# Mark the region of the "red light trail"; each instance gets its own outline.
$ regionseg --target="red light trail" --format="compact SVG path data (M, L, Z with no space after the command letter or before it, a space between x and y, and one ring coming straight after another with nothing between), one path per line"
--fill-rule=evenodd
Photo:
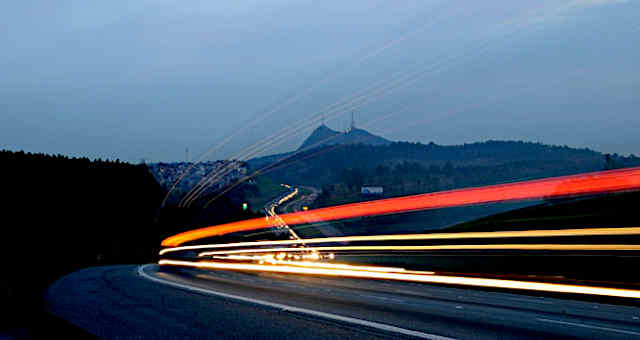
M486 203L562 197L617 192L629 190L640 189L640 167L605 171L552 178L446 191L348 204L280 215L286 224L293 225L318 222L417 211ZM278 224L275 219L256 218L247 220L202 228L182 233L169 237L162 242L162 246L173 247L192 241L208 237L222 235L230 233L274 227Z

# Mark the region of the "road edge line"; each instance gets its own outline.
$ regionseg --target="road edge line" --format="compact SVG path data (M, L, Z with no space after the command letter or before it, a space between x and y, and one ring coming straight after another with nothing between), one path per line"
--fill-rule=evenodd
M443 336L421 332L381 323L344 316L323 312L302 308L277 303L235 295L220 292L203 288L191 286L154 277L144 272L144 269L152 264L138 266L137 271L139 275L148 280L161 283L167 285L197 292L259 305L281 310L286 312L310 315L316 317L364 326L388 332L432 340L454 340L456 339Z

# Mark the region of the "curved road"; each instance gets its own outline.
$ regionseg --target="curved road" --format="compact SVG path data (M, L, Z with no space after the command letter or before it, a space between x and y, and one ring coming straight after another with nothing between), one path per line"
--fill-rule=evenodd
M139 266L115 266L90 268L65 276L50 287L47 294L47 308L53 313L103 338L223 338L291 339L424 338L433 339L542 338L636 339L640 337L640 308L636 307L570 300L397 282L218 271L203 271L194 269L160 268L156 265Z
M312 204L321 192L319 188L308 186L300 186L300 188L305 189L311 191L311 194L307 195L302 195L294 200L286 204L281 210L285 213L290 213L302 210L302 206L308 206Z

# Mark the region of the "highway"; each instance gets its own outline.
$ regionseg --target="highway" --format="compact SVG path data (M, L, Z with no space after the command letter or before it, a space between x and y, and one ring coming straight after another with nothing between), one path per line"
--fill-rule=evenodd
M375 255L384 262L400 252L437 251L512 252L537 252L560 257L572 253L589 255L589 266L599 266L592 254L612 259L601 267L634 271L639 245L634 241L640 230L638 226L565 229L544 229L448 233L337 236L301 239L289 226L309 223L491 202L582 195L640 189L640 168L623 169L361 202L278 215L275 208L298 195L298 189L284 184L290 190L264 207L269 216L188 231L163 239L158 264L91 268L65 276L50 287L46 298L48 311L103 338L125 338L306 339L423 338L436 340L455 339L534 339L543 338L640 339L640 290L635 286L611 286L610 277L600 286L578 281L538 282L536 277L513 278L493 276L473 264L473 253L467 253L460 259L477 274L456 274L454 269L408 269L408 259L388 267L341 262L345 256ZM275 227L287 231L288 237L275 240L249 240L241 242L201 244L192 242L228 234ZM587 268L582 261L573 263L579 270L598 271L602 268ZM510 263L527 266L523 258L513 255Z
M300 186L300 188L305 189L311 192L309 195L302 195L294 200L288 203L282 207L282 211L286 213L288 212L290 213L303 210L303 207L311 205L319 195L321 191L321 189L310 186Z
M339 205L280 215L278 218L257 218L190 230L167 238L160 243L164 247L175 247L190 242L210 237L224 235L229 233L250 231L275 227L283 224L294 225L331 221L361 217L374 216L469 205L537 199L545 199L580 196L636 190L640 189L640 167L636 167L541 179L444 191Z
M47 296L47 307L49 311L103 338L174 338L341 339L416 338L439 339L514 339L541 338L636 339L640 337L640 307L619 305L490 291L395 281L209 270L174 267L160 267L153 264L140 266L116 266L91 268L67 275L50 287Z

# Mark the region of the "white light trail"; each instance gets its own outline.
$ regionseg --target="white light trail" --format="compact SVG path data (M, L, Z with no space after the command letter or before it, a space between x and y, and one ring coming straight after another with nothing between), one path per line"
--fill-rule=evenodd
M269 272L314 275L357 278L378 279L454 285L459 285L494 288L537 291L591 295L630 298L640 298L640 291L636 290L600 287L537 282L467 277L435 275L429 274L401 273L378 272L341 269L314 268L283 265L268 265L213 262L198 262L167 260L160 260L158 265L169 265L211 269L251 271L258 272Z
M450 250L558 250L613 251L635 251L640 250L640 245L614 244L494 244L474 244L470 245L446 245L424 246L338 246L324 247L302 248L256 248L203 252L198 255L201 257L215 255L281 252L303 252L312 249L316 251L409 251Z
M575 229L547 230L506 231L490 232L473 232L451 233L411 234L385 235L349 236L338 237L316 238L297 240L260 241L184 246L175 247L162 249L159 254L163 255L170 252L189 250L212 249L242 247L268 246L302 244L333 243L349 242L372 241L399 241L422 240L457 239L500 238L544 237L597 236L612 235L640 235L640 227L629 227L625 228L597 228Z

